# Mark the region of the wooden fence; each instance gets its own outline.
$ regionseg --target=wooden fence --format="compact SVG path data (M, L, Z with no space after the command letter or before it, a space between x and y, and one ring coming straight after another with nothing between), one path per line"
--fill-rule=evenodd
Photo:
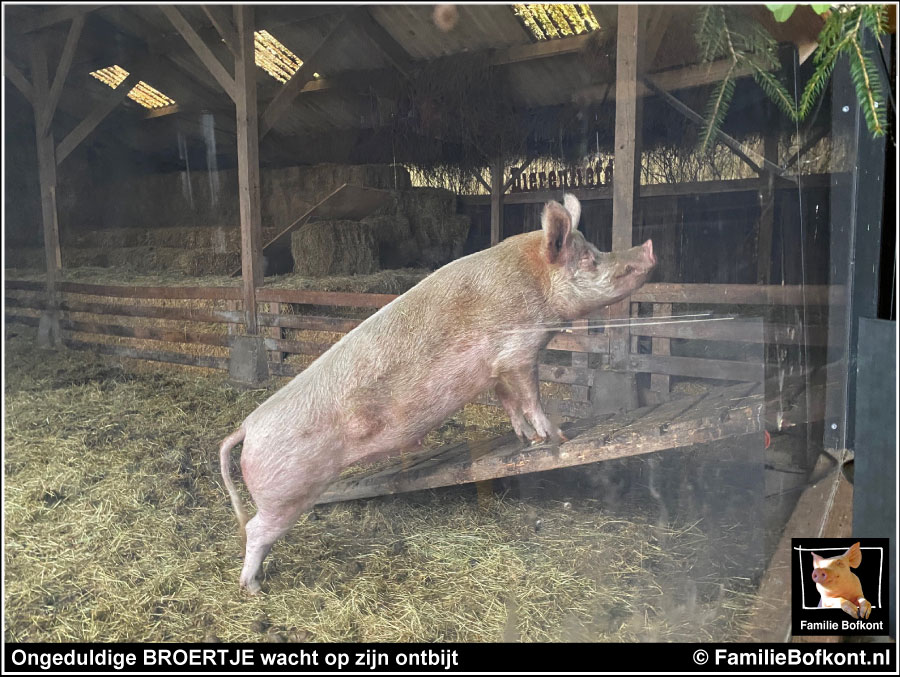
M650 374L650 390L668 394L671 377L689 377L736 381L759 382L765 378L764 360L730 360L672 355L672 340L682 340L789 345L825 346L827 336L826 327L794 323L763 322L745 317L734 307L825 306L843 303L843 288L822 286L777 286L710 284L648 284L630 297L631 321L606 318L578 322L552 339L538 366L540 381L566 385L568 396L554 403L556 411L571 415L591 414L591 388L610 370ZM138 287L60 282L60 326L66 346L123 357L227 370L227 350L234 335L242 331L245 319L241 287ZM286 329L343 334L357 326L368 313L389 303L395 295L263 288L257 289L257 318L269 356L269 374L290 377L305 368L285 360L291 354L313 358L328 350L335 338L301 340L284 337ZM37 326L40 312L46 308L44 283L8 279L5 284L6 322ZM732 314L723 321L678 320L684 306L727 307ZM171 343L165 350L134 345L135 340ZM186 345L206 346L221 354L191 354ZM202 307L159 305L171 300L196 301ZM126 318L160 320L163 327ZM296 305L303 306L313 314L297 314ZM340 317L352 308L360 317ZM491 394L478 399L494 405Z

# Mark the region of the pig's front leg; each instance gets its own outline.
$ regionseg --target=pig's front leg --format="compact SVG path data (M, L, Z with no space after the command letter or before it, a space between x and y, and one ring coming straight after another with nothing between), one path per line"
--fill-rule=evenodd
M513 403L513 411L504 403L506 409L510 416L517 433L522 437L517 428L517 418L523 418L532 430L523 429L525 436L535 443L568 441L560 429L547 418L541 406L536 364L527 367L506 371L500 374L497 389L498 395L503 403L505 401L500 393L501 388L510 394L509 400Z
M849 600L842 598L838 598L837 600L841 609L854 618L858 618L858 609L857 605L853 602Z
M859 610L859 617L865 619L869 618L871 611L871 604L863 597L859 597L857 601Z
M502 405L509 416L513 428L516 434L524 444L533 439L536 435L535 431L526 419L521 404L508 384L501 377L495 387L495 392Z

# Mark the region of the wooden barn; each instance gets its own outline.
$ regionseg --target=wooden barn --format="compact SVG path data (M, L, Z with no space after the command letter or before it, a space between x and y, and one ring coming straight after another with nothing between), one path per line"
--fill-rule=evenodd
M839 61L813 113L798 123L757 83L774 81L796 98L815 70L825 16L802 4L784 21L764 6L417 4L400 5L6 4L4 8L4 260L6 372L6 545L9 570L24 573L6 586L8 641L417 641L800 641L791 621L792 538L878 539L892 533L895 472L895 357L894 33L860 35L888 89L888 135L872 137L846 60ZM492 390L483 393L426 438L422 448L343 473L294 531L266 565L267 600L242 603L238 590L232 526L214 449L252 410L373 314L446 264L541 227L543 205L569 192L581 202L580 232L602 252L618 252L652 239L657 267L639 290L590 316L558 327L536 365L543 407L568 440L522 445ZM716 13L742 52L720 58L702 39L701 11ZM77 519L97 522L103 541L62 526ZM139 592L100 593L117 571ZM38 545L38 524L51 524L57 555ZM707 124L716 96L729 102L719 125ZM614 589L625 601L624 617L603 605ZM206 525L220 543L206 557L200 540ZM159 553L154 569L137 553L142 542ZM761 67L752 37L764 34L767 62ZM674 593L655 577L688 581ZM178 564L204 581L190 588ZM184 523L163 534L150 525Z

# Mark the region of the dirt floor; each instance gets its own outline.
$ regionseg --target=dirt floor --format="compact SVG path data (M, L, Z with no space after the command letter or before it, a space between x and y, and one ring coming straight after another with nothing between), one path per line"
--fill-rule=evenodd
M272 548L261 579L264 594L251 598L239 592L240 547L235 520L219 475L217 446L273 389L238 392L227 386L224 373L103 358L80 352L38 350L31 327L6 326L5 431L5 619L6 641L725 641L753 638L746 623L762 568L744 558L757 542L744 531L752 513L721 478L722 465L713 464L717 474L685 484L682 478L711 457L707 448L663 459L651 456L478 485L448 488L317 507ZM478 434L475 414L462 412L431 438L444 441L454 434ZM758 496L751 481L744 489L746 496Z

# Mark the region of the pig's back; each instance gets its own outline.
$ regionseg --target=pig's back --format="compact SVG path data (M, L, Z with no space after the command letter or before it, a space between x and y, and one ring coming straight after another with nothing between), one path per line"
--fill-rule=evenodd
M406 428L428 429L491 385L490 365L501 345L515 334L516 327L542 311L540 290L521 261L520 248L510 246L510 239L495 247L464 257L446 265L364 321L262 405L251 417L269 417L262 409L275 411L281 421L290 420L297 426L319 428L344 421L352 428L356 421L383 420L400 428L402 437Z

